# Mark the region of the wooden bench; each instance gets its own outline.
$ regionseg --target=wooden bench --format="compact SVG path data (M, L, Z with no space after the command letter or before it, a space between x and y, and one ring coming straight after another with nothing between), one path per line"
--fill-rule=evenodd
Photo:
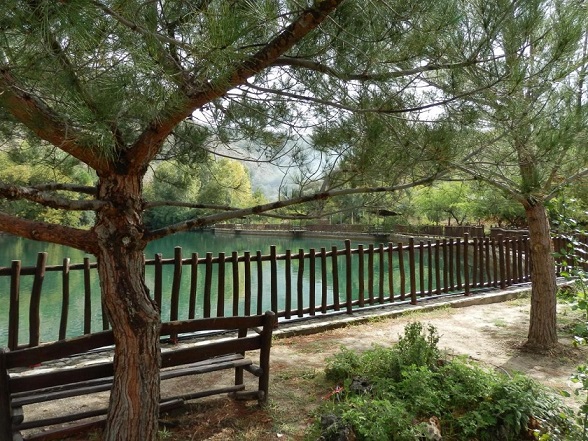
M111 347L114 343L112 330L12 351L0 348L0 441L46 438L50 436L63 435L103 423L107 412L106 408L29 421L24 417L23 406L111 390L113 367L112 361L103 361L81 367L45 369L37 374L34 369L21 376L17 371L46 362L79 355L89 355L99 349ZM182 405L185 401L216 394L227 393L237 399L254 399L262 403L267 399L269 382L269 363L272 334L275 323L275 314L269 311L264 315L245 317L229 317L200 319L163 323L161 333L162 339L168 336L200 335L199 339L162 352L161 380L228 369L234 369L234 385L186 392L180 395L166 398L160 404L160 410L165 411ZM60 425L72 422L76 424L48 430L24 437L21 432L28 429ZM255 390L245 391L244 370L259 378ZM255 364L245 353L259 349L259 364ZM88 422L87 418L100 417L97 421ZM183 382L189 390L190 382ZM222 331L213 334L205 331Z

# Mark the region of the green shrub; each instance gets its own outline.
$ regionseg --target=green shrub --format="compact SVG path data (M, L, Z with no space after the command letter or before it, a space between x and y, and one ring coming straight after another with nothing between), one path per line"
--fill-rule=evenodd
M434 416L440 419L444 439L451 440L506 441L523 439L522 435L529 436L528 427L530 422L537 424L536 439L558 441L579 439L578 427L573 423L573 413L538 383L520 374L508 375L476 366L462 358L443 360L437 345L439 339L435 327L429 326L426 331L420 323L410 323L398 344L391 348L373 347L361 355L345 349L328 360L327 378L343 386L343 393L337 394L337 399L325 405L324 409L340 417L344 423L352 427L358 440L374 441L387 440L415 440L423 432L425 421ZM358 378L370 386L363 388L352 387Z

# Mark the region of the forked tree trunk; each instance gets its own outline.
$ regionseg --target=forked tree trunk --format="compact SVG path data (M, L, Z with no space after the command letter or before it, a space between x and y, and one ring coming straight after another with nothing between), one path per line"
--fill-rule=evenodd
M140 198L141 188L140 177L116 176L107 182L101 181L99 186L100 196L105 200L112 201L113 205L106 213L99 213L95 229L99 243L98 266L103 302L114 333L115 342L114 365L114 379L106 425L103 439L109 441L148 441L156 439L158 428L160 346L159 342L160 320L158 309L149 296L148 290L144 282L143 261L144 242L142 238L142 229L140 213Z
M557 344L556 311L556 293L557 287L556 283L555 264L549 222L545 207L540 201L533 204L527 204L525 208L530 237L530 262L532 286L530 320L530 325L526 346L535 350L548 350Z

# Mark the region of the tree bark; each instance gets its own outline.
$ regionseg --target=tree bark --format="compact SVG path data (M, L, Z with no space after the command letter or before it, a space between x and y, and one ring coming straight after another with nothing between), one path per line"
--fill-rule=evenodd
M141 177L137 175L127 176L116 175L100 180L99 189L100 197L112 201L113 205L99 213L95 229L99 249L97 260L103 300L115 337L114 378L107 421L103 439L109 441L143 441L156 439L158 430L160 346L159 341L160 319L158 308L150 298L149 291L144 282L143 269L143 253L146 243L143 238L143 230L141 220Z
M530 237L530 262L532 286L530 320L530 325L526 347L535 350L548 350L558 343L556 323L556 289L557 291L555 268L549 221L545 207L542 202L525 203L525 208Z

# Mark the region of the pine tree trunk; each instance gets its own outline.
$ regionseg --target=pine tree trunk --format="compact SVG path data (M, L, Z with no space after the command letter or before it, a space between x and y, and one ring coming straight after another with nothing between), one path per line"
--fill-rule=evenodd
M143 252L146 244L142 239L141 209L140 205L141 181L139 176L119 176L100 182L99 189L102 199L112 201L112 206L98 216L95 230L99 244L98 266L103 302L114 333L115 342L114 365L114 379L106 425L103 439L109 441L150 441L156 439L158 428L160 346L159 342L160 316L157 308L150 298L148 290L144 282L143 261Z
M557 344L556 311L556 289L557 291L555 268L549 222L545 207L540 201L533 204L527 204L525 208L530 237L530 262L532 286L530 320L530 325L526 347L535 350L548 350Z

